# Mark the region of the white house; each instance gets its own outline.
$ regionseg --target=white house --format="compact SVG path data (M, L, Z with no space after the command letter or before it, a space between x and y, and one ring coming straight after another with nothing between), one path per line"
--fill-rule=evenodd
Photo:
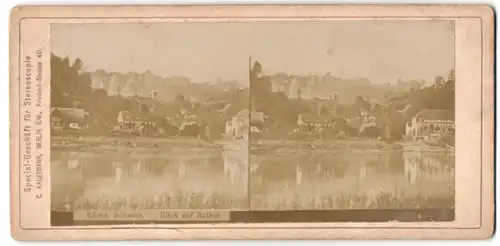
M265 130L265 121L268 117L261 112L252 112L250 113L248 109L243 109L236 115L226 122L225 131L226 135L230 136L235 139L242 138L247 139L250 131L253 132L261 132Z
M147 114L142 114L134 112L128 111L120 111L117 118L117 121L122 129L133 129L138 126L144 124L151 124L152 126L156 125L152 116Z
M297 125L301 131L317 131L324 128L331 128L334 126L336 117L329 115L324 116L326 115L306 114L299 114L297 118Z
M454 113L450 110L436 109L423 109L414 117L406 125L406 136L414 139L415 140L422 139L426 140L443 138L441 137L448 135L453 135L455 131Z
M88 128L87 120L89 113L84 111L84 109L70 108L51 108L51 128L59 130L66 130L70 129L75 130L80 130Z
M248 139L249 131L249 110L245 109L243 109L237 114L229 120L226 122L225 131L226 135L234 139L245 138L243 139Z

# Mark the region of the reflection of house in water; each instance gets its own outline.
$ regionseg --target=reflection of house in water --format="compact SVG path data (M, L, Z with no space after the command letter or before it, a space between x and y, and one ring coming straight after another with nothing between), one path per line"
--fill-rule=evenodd
M297 164L296 169L296 184L299 185L302 183L302 169L299 164L298 166Z
M232 151L223 155L217 151L199 154L187 153L172 153L156 158L151 158L149 154L137 153L129 153L125 156L112 154L108 155L81 152L70 155L66 153L54 152L52 156L51 169L52 175L52 203L54 208L65 209L64 202L71 205L76 202L76 205L118 203L122 201L128 203L159 201L165 199L181 196L188 198L193 195L201 196L208 200L214 194L217 199L239 199L247 195L247 162L248 156L246 151ZM197 206L213 206L208 203Z
M224 175L229 178L233 186L238 187L237 190L240 191L240 194L246 194L248 186L247 181L248 183L248 174L249 170L248 161L248 150L236 150L232 151L223 151L224 165Z
M433 153L411 152L404 152L403 155L405 170L405 175L406 179L410 184L414 184L418 181L427 180L436 178L437 173L446 173L451 172L452 168L447 165L447 163L452 163L451 159L454 156L448 156L442 153Z
M84 187L82 184L83 176L82 170L83 166L78 157L79 157L78 153L70 153L60 158L51 158L51 205L52 209L64 209L68 210L73 208L73 201L83 193Z
M155 168L152 163L147 163L146 164L144 160L136 160L132 162L134 163L126 163L118 161L113 161L113 165L115 170L114 178L115 176L115 183L118 184L125 179L129 177L133 177L138 175L152 173L156 173L157 170L158 172L158 168Z

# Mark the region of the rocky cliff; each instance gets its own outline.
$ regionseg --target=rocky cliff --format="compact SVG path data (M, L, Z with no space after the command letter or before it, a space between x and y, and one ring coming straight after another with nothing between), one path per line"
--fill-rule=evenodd
M335 98L341 103L351 103L356 96L363 96L382 101L386 91L390 90L390 85L389 87L381 85L372 85L369 80L362 78L345 79L339 78L329 75L320 76L314 75L303 76L289 75L283 73L270 76L271 83L273 92L284 92L288 98L316 99L331 99Z
M158 99L164 101L172 101L178 95L182 94L185 98L197 101L204 101L215 94L234 88L245 88L245 83L237 81L223 81L219 80L201 83L194 83L189 78L180 76L167 78L158 76L150 72L140 73L109 73L102 70L99 70L91 73L92 87L96 89L99 88L103 89L110 95L149 97L153 94L157 95Z

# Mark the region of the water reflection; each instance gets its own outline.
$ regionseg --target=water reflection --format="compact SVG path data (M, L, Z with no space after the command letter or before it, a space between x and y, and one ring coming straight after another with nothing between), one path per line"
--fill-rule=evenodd
M247 164L248 156L245 151L210 151L198 153L188 152L189 153L141 152L75 152L60 150L52 150L51 157L52 209L61 210L69 210L77 208L89 208L132 209L136 208L205 209L217 208L226 209L248 209L248 204Z
M439 153L411 153L393 152L384 154L308 154L278 155L271 153L255 155L251 155L251 166L258 166L251 176L251 208L257 210L333 209L404 208L451 208L454 203L454 155Z
M223 151L191 152L155 152L151 151L133 152L75 152L60 150L53 150L51 155L52 209L69 210L77 208L97 208L126 209L135 208L208 209L216 208L225 209L281 210L310 209L427 208L449 208L454 206L454 155L439 153L395 152L382 154L321 154L315 153L280 155L270 152L250 156L250 167L248 163L248 151L239 149L232 149Z

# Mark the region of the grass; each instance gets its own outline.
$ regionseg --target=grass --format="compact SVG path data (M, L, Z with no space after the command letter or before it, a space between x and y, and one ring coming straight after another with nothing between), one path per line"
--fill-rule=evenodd
M450 208L454 206L454 179L453 170L426 175L422 174L413 181L407 176L386 174L360 178L356 176L342 177L319 177L312 179L304 179L300 185L295 184L295 179L285 183L281 182L255 184L254 193L252 197L252 208L262 210L319 209L399 209L404 208L408 209L431 208Z
M299 195L287 198L282 197L256 196L252 196L252 208L260 210L295 210L324 209L328 210L335 209L409 209L432 208L452 208L454 205L454 198L452 193L447 197L436 197L432 198L424 197L419 195L415 196L405 196L404 193L382 192L373 197L357 194L352 194L343 192L338 195L307 196L303 198Z
M191 193L184 193L173 195L164 194L159 196L156 200L152 199L148 200L137 200L121 198L111 200L104 197L92 200L81 198L73 203L70 209L117 209L126 210L157 209L246 209L248 206L248 199L245 197L234 197L223 194L218 194L202 192L193 192ZM65 209L64 202L60 202L52 205L57 209Z

